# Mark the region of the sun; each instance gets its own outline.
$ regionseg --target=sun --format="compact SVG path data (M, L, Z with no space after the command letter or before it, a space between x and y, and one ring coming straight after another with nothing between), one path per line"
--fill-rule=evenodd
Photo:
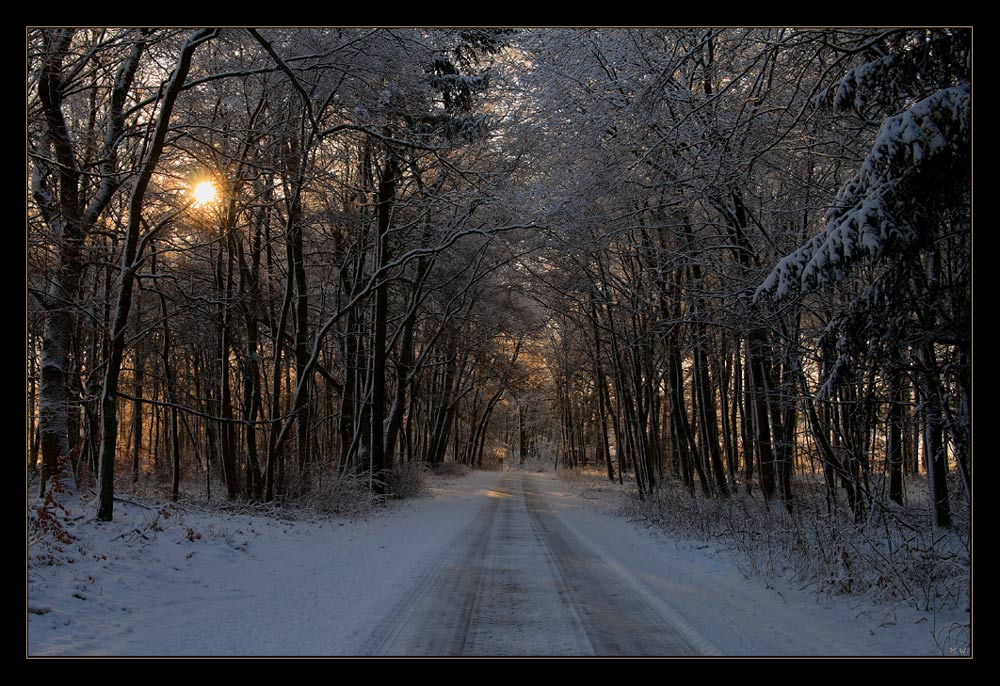
M209 181L203 181L195 185L192 192L197 204L202 205L212 202L216 197L217 192L213 183Z

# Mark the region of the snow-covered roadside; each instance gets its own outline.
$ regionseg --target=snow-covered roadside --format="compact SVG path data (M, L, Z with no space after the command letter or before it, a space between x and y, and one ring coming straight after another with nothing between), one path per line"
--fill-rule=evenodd
M900 604L875 605L862 598L839 596L826 597L790 586L787 582L743 576L729 553L720 547L693 540L680 540L609 514L616 508L617 489L613 486L597 491L546 474L537 476L548 481L549 501L567 525L667 604L698 632L710 639L723 655L764 656L918 656L940 656L943 652L934 639L935 632L950 622L968 622L968 615L959 610L934 615Z
M483 501L475 493L493 488L501 473L477 472L457 480L432 480L428 496L405 501L362 520L281 521L270 517L196 512L164 507L168 515L125 503L116 504L116 521L97 525L91 512L69 530L78 540L51 551L48 542L36 543L29 548L27 654L32 655L303 655L358 654L365 639L452 538L472 519ZM50 552L64 562L48 565L43 560Z
M164 508L158 512L125 502L116 506L116 522L98 525L91 515L73 523L71 532L78 539L70 544L36 543L29 548L27 650L29 655L350 655L363 653L371 635L396 613L457 536L472 523L488 495L495 494L503 472L476 472L455 480L432 480L429 496L399 503L366 519L284 521L271 517ZM782 583L744 577L726 549L668 537L612 514L617 496L613 489L599 492L568 483L550 474L535 474L532 481L565 526L690 635L701 637L721 655L940 655L933 631L949 621L967 621L967 614L934 617L905 606L872 605L859 598L817 596ZM50 553L56 564L44 563Z

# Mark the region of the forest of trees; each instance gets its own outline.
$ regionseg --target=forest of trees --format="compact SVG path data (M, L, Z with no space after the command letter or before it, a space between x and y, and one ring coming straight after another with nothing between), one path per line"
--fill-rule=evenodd
M925 483L935 526L950 527L957 502L969 508L972 479L971 29L48 29L27 31L27 470L32 490L89 488L98 494L98 519L112 519L115 493L152 485L170 496L262 501L299 499L336 474L368 475L371 490L388 495L412 464L496 466L499 460L547 460L562 468L594 464L648 498L665 482L680 483L695 498L725 498L741 490L794 514L800 484L819 483L828 504L861 522L873 509L904 503L908 481Z

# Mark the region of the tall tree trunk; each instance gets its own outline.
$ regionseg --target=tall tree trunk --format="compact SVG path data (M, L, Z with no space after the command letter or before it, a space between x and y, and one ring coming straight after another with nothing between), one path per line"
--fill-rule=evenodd
M697 404L700 410L700 423L719 495L725 497L729 495L729 490L719 445L717 415L707 356L700 342L695 349L695 360L696 392ZM699 341L703 340L707 333L702 329L699 336Z
M722 368L716 379L716 386L719 392L720 408L720 416L722 424L722 436L725 460L729 482L735 485L736 475L736 457L733 437L735 429L735 410L737 402L733 402L730 398L729 390L732 379L732 370L730 364L730 356L728 351L723 353ZM738 392L734 392L732 398L739 398Z
M903 505L903 488L902 477L903 457L902 440L903 418L902 392L900 380L901 372L894 370L890 372L889 387L889 393L887 445L887 456L889 476L889 496L891 500L899 505Z
M303 230L301 222L301 202L297 193L289 222L291 228L289 246L292 252L292 261L295 296L294 319L294 333L295 347L294 351L296 384L305 383L304 391L296 393L294 411L296 418L296 457L301 488L307 489L310 466L310 441L312 374L309 364L310 354L308 343L308 294L304 255Z
M113 517L114 477L117 434L117 421L116 398L125 344L125 335L130 309L136 270L139 266L138 253L143 204L145 193L162 151L174 104L188 73L192 54L197 46L215 35L214 30L195 31L183 46L174 71L166 85L154 133L130 198L129 211L119 280L118 295L111 335L101 400L102 431L100 473L97 519L101 521L111 521ZM164 225L173 216L167 216L158 226Z
M69 56L75 29L57 29L43 32L43 54L38 84L38 93L46 128L46 138L53 151L58 189L56 193L46 184L46 175L36 165L32 177L32 194L55 240L57 256L48 291L41 301L44 312L39 381L39 443L42 465L40 487L43 494L50 479L60 477L64 488L75 489L72 475L61 464L70 454L70 406L74 402L71 358L74 304L78 296L83 270L83 243L120 185L116 153L124 125L123 109L145 42L138 39L116 73L110 96L104 142L99 168L101 179L87 205L80 187L81 173L77 165L78 156L63 113L64 83L64 59Z
M752 387L752 408L761 488L765 499L770 500L775 494L775 469L768 412L768 366L769 362L762 338L762 334L755 332L748 337L748 352L750 359L748 363Z
M740 406L741 413L740 434L744 463L743 476L745 484L745 489L748 495L752 495L755 469L756 445L754 438L753 428L755 413L754 414L751 372L750 364L743 364L743 350L737 350L736 356L740 377L740 392L736 397L741 399Z
M221 295L217 310L217 350L219 362L219 398L221 419L219 428L220 444L220 453L227 494L231 500L238 498L240 493L239 476L236 460L236 441L231 384L230 356L232 351L231 332L231 315L234 268L234 255L227 248L229 240L221 240L217 254L216 269L216 285ZM234 217L227 212L222 229L225 236L233 229ZM223 253L227 256L223 265Z
M607 393L607 382L602 358L601 337L595 301L591 299L589 304L594 340L594 367L597 386L598 412L601 432L602 449L605 459L609 482L615 480L614 468L611 459L607 416L610 409L605 401Z
M243 385L242 418L245 423L246 441L246 468L245 495L249 498L260 498L264 489L264 480L261 471L258 453L256 422L261 408L261 391L259 353L259 336L257 316L261 308L259 286L261 247L261 224L266 220L259 215L254 223L254 231L250 247L250 265L247 261L242 241L234 231L229 232L230 250L236 252L239 269L240 306L246 338L245 361L243 368ZM235 198L231 198L228 213L235 214Z
M272 358L272 370L273 386L271 398L265 471L265 501L270 502L275 497L278 457L278 453L281 447L278 443L278 437L281 432L281 423L282 353L282 344L293 291L292 280L289 276L286 280L286 285L281 307L276 323L276 330L274 338ZM275 325L272 323L272 331L275 331Z
M370 427L372 471L376 493L384 493L386 473L392 469L392 464L386 461L384 426L385 406L385 375L388 304L388 284L383 274L375 289L375 307L374 320L371 419ZM381 270L389 261L389 232L395 198L398 171L394 157L390 154L381 174L378 190L378 233L377 270Z
M423 283L430 266L426 257L420 257L417 261L415 281L404 318L401 324L400 349L396 367L395 389L386 432L385 447L385 458L388 465L393 463L398 434L402 424L405 406L407 402L407 392L411 377L414 372L414 331Z
M175 389L175 375L170 359L171 341L166 298L162 290L157 287L157 294L160 306L161 328L161 360L166 390L167 401L171 404L170 411L170 437L172 456L172 477L171 500L175 503L179 497L180 469L180 439L178 421L177 399ZM156 275L156 265L155 246L151 246L154 252L151 264L152 272Z
M927 379L928 375L935 373L937 366L933 349L929 344L923 344L918 351L918 357L924 369L924 382L922 388L924 412L923 419L924 452L927 464L931 498L934 514L934 524L939 527L950 527L952 522L946 476L947 472L947 453L943 438L943 430L944 418L938 395L933 387L937 379Z
M135 362L136 366L133 375L133 395L135 399L132 406L132 483L138 483L140 474L140 457L142 446L143 420L143 382L145 361L144 356L137 352Z

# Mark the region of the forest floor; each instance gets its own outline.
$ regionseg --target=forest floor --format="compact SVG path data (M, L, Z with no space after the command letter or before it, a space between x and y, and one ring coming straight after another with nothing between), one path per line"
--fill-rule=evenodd
M425 496L396 502L363 518L330 518L278 510L269 513L212 510L189 503L166 505L134 499L116 504L115 522L99 524L84 504L66 529L73 539L61 542L48 535L29 541L26 585L27 655L393 655L397 654L582 655L590 654L876 656L948 654L940 639L942 627L969 620L963 609L932 614L903 603L874 603L864 598L820 594L771 579L745 575L723 547L660 533L616 515L617 490L564 480L550 473L476 472L456 478L431 477Z

